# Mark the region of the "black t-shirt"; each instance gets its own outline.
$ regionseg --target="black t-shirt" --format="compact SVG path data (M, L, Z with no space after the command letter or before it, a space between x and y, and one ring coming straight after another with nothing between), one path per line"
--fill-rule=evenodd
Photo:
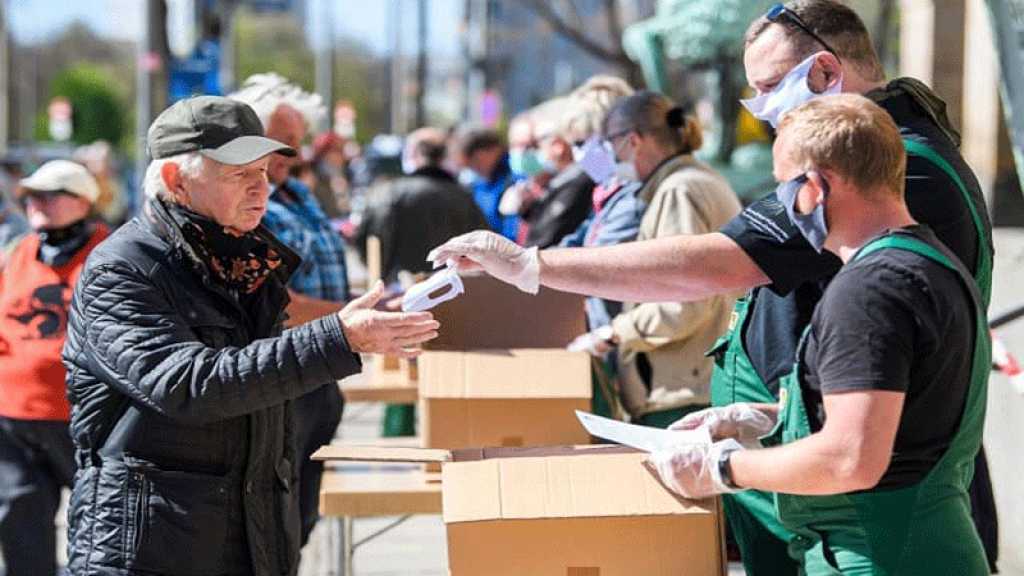
M801 356L803 398L813 432L824 424L823 395L862 390L900 391L906 394L891 464L877 487L896 488L918 483L942 456L959 427L970 383L976 328L975 308L969 291L955 272L921 254L899 249L883 249L848 264L832 281L813 315L806 345ZM903 229L945 253L953 262L957 261L925 226Z
M779 377L790 371L799 337L826 285L839 269L840 261L832 254L815 252L791 223L782 205L771 194L749 206L721 230L741 247L771 280L770 286L756 289L743 334L745 348L757 373L773 393L777 393ZM917 221L928 225L942 242L973 272L977 258L978 238L969 208L954 181L936 165L919 157L909 157L907 165L906 200L911 213ZM900 128L902 136L922 142L935 150L954 167L964 182L977 207L991 245L991 227L980 186L953 143L939 128L916 100L903 91L872 94L876 102L888 112Z

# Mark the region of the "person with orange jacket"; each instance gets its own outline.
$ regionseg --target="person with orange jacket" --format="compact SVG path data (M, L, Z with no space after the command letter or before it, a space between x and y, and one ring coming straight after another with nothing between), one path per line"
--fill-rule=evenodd
M108 234L107 227L92 217L94 205L99 195L99 186L83 165L65 160L53 160L20 182L19 195L32 231L0 249L0 433L0 547L8 574L49 576L57 573L55 520L62 488L71 486L76 467L69 430L70 408L66 395L65 370L61 360L72 293L87 256Z

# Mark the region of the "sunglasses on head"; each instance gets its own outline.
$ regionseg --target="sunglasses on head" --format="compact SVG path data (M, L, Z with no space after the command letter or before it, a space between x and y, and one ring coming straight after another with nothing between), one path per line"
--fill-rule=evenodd
M779 3L772 6L764 16L769 22L776 23L780 23L784 21L791 23L822 45L825 49L839 59L838 53L820 36L816 33L794 12L786 7L784 4Z

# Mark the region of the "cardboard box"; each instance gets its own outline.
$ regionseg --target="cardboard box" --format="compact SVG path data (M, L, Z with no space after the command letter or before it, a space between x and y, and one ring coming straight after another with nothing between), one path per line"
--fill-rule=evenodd
M565 346L586 329L583 297L545 289L533 296L488 276L468 276L464 278L465 294L432 310L441 327L439 338L429 343L417 362L420 390L420 429L426 447L453 449L476 446L521 446L586 443L590 440L575 420L574 409L590 410L590 358L584 353L566 353Z
M564 349L574 338L587 330L583 297L542 288L537 295L530 295L489 276L468 276L463 278L465 294L438 306L432 312L441 325L439 337L424 347L430 350L486 350L508 348L553 348Z
M426 352L419 360L420 428L426 448L456 449L480 446L535 446L588 443L589 437L576 420L575 410L589 411L591 394L590 359L586 353L551 349L513 349L509 350L462 352Z
M370 377L369 384L381 386L413 385L417 378L417 373L415 363L407 359L386 355L375 355L371 357L369 373Z
M488 276L464 277L465 295L436 307L432 312L442 326L438 338L426 344L425 349L460 351L511 348L547 348L562 349L577 336L586 331L586 321L582 297L543 288L536 296L524 293L516 288ZM392 386L418 380L418 362L387 355L374 355L370 369L372 385Z
M313 457L319 459L432 462L442 463L442 505L448 540L449 573L453 576L523 576L722 576L726 572L723 519L718 499L690 501L672 495L643 464L646 454L620 446L586 446L513 449L425 450L327 446Z

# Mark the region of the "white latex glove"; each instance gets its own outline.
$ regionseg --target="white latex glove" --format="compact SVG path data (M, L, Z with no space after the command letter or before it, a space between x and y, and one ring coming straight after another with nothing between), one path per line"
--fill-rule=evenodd
M493 232L487 231L476 231L453 238L442 245L433 249L428 255L427 260L433 263L435 268L442 266L449 260L455 260L460 270L466 271L481 269L498 279L515 286L525 292L535 294L539 291L540 267L536 247L526 249Z
M733 438L746 445L757 445L759 438L771 432L775 425L775 416L767 414L746 403L737 403L722 407L710 408L689 414L669 426L669 430L692 430L702 427L707 428L713 440L719 440L727 438Z
M613 343L609 341L615 336L610 326L604 326L589 332L585 333L577 337L567 346L567 350L571 352L577 352L584 351L598 358L602 358L612 349Z
M674 450L658 451L650 454L648 460L657 472L662 482L672 491L686 498L699 499L723 493L734 493L738 491L725 485L721 477L718 462L723 451L728 450L732 451L745 449L732 438L708 445L702 444L687 445Z

